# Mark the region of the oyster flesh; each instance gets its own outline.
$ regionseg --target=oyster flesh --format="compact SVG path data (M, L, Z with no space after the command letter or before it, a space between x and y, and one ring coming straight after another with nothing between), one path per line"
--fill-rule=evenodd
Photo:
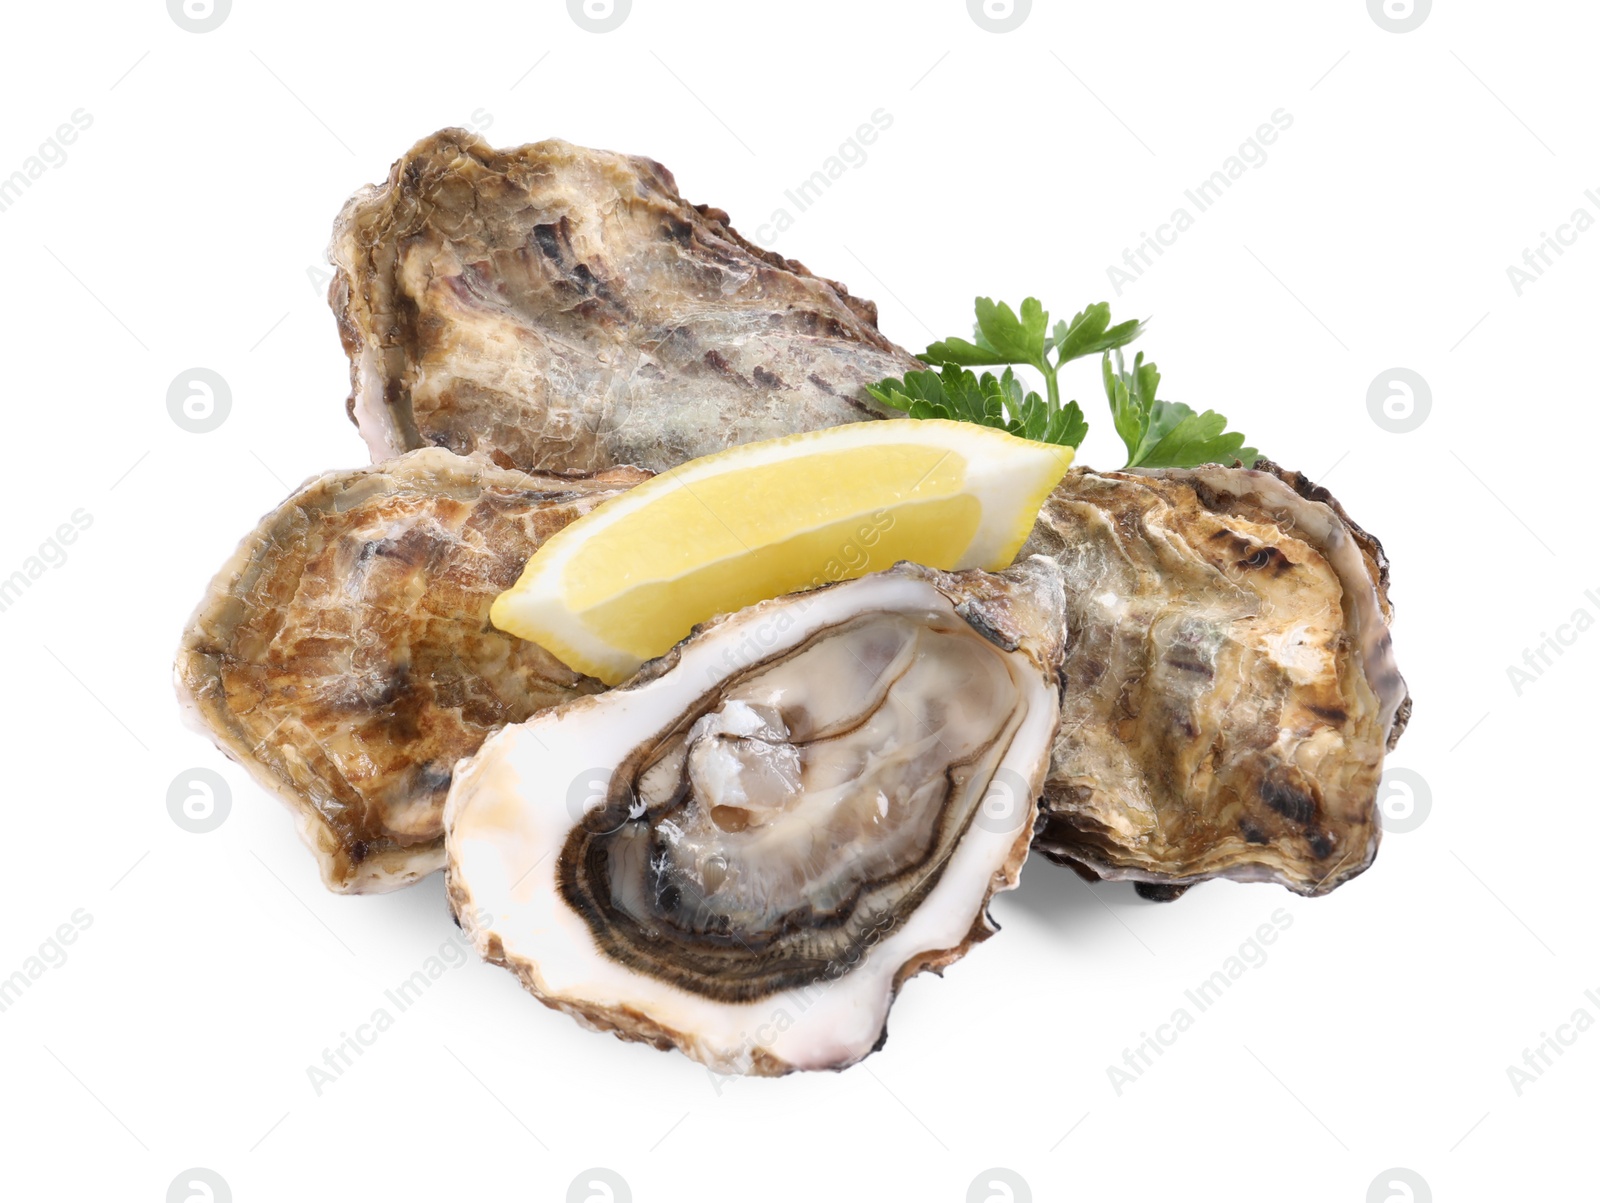
M986 911L993 892L1014 886L1033 831L1036 800L1057 722L1062 592L1057 565L1041 557L998 574L946 573L902 563L889 571L759 604L708 623L619 688L555 708L496 734L457 773L447 806L448 891L457 917L485 958L511 969L538 998L595 1029L685 1053L719 1072L777 1075L797 1069L844 1068L880 1046L893 994L915 972L945 967L994 930Z
M440 449L424 449L371 468L329 473L306 483L247 536L211 584L185 633L174 670L190 721L292 807L330 890L359 893L400 887L443 866L443 806L455 763L502 723L521 721L540 709L602 688L539 647L491 628L486 615L496 594L516 581L525 560L555 531L647 475L627 468L585 481L505 471Z
M553 140L499 152L465 130L447 129L422 140L394 165L386 183L359 190L338 217L328 256L337 270L329 292L351 368L349 411L377 459L434 444L528 470L591 471L628 463L657 471L731 445L880 416L861 386L924 366L877 331L875 305L740 237L721 210L686 203L667 169L649 159L587 149Z
M1390 643L1387 563L1378 543L1354 524L1326 491L1263 460L1260 470L1221 467L1104 473L1074 469L1050 496L1024 553L1050 554L1065 568L1069 646L1063 669L1063 717L1041 808L1040 850L1104 879L1133 879L1149 897L1170 898L1208 877L1276 881L1303 895L1323 894L1364 870L1375 856L1381 830L1375 802L1385 750L1399 737L1411 707Z

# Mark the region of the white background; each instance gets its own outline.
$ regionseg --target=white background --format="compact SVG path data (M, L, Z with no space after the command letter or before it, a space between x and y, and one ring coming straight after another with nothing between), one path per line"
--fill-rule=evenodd
M93 924L0 1018L4 1197L160 1200L185 1166L215 1170L239 1199L563 1199L581 1169L613 1168L638 1200L963 1199L980 1170L1007 1167L1043 1199L1362 1200L1385 1168L1413 1169L1441 1200L1592 1196L1599 1030L1587 1031L1519 1097L1506 1070L1581 1007L1600 1021L1591 873L1600 830L1590 758L1600 633L1587 632L1519 696L1506 669L1581 606L1600 618L1592 476L1597 430L1591 353L1600 232L1588 231L1519 297L1505 271L1600 186L1593 119L1593 5L1443 0L1415 33L1387 33L1357 0L1038 4L1015 33L982 31L959 0L636 3L615 33L586 33L556 0L352 3L240 0L214 33L184 32L157 0L7 5L0 176L18 168L78 108L94 123L1 217L10 442L0 575L10 574L79 508L94 524L1 618L11 759L0 976L19 968L80 907ZM319 1098L305 1072L453 934L439 879L388 897L325 894L284 810L179 721L168 673L183 620L238 538L305 476L366 458L343 412L346 366L316 273L337 207L423 134L474 123L500 146L553 136L660 159L689 199L724 207L748 236L879 107L894 124L774 246L879 303L884 331L910 348L968 328L973 295L1038 296L1060 317L1097 298L1154 321L1142 345L1164 369L1167 396L1222 411L1269 455L1326 483L1393 556L1398 649L1417 713L1391 764L1419 772L1432 792L1427 821L1386 841L1372 871L1323 900L1218 882L1163 907L1038 860L993 911L1006 930L949 971L904 989L883 1051L847 1073L718 1083L687 1059L585 1032L476 960L450 972ZM1254 168L1119 297L1105 271L1281 107L1294 122ZM1119 1096L1106 1073L1280 907L1293 923L1254 968ZM233 812L214 834L189 835L167 816L168 784L203 765L232 784ZM168 383L197 365L225 376L234 407L218 431L191 435L167 417ZM1434 403L1420 429L1391 434L1368 416L1368 385L1397 364L1426 378ZM1121 462L1091 365L1069 380L1095 425L1081 459L1106 468Z

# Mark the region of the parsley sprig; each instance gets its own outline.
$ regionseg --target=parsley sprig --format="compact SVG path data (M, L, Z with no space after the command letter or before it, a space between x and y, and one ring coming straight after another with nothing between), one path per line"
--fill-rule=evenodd
M1239 433L1226 431L1226 418L1211 410L1198 414L1186 404L1157 399L1160 372L1139 353L1128 372L1120 350L1143 332L1145 322L1132 320L1112 326L1108 302L1096 303L1050 329L1049 315L1036 298L1026 298L1018 310L982 297L975 301L976 319L972 341L954 337L932 343L919 358L939 370L914 371L867 386L869 394L886 406L917 418L942 418L998 428L1024 438L1078 448L1089 428L1077 400L1061 402L1057 376L1064 364L1096 353L1102 356L1102 378L1115 428L1129 452L1126 467L1190 467L1209 462L1253 464L1258 454ZM1029 366L1044 376L1046 395L1024 390L1014 370ZM991 372L975 375L973 367L1005 367L999 378Z
M1235 459L1250 467L1258 457L1257 449L1244 446L1245 435L1226 431L1226 418L1210 409L1199 415L1183 403L1158 400L1155 393L1161 377L1154 363L1145 363L1142 351L1135 358L1132 372L1126 371L1118 350L1113 371L1111 353L1103 356L1102 375L1115 427L1128 451L1127 467L1192 467L1205 463L1231 464Z
M884 404L916 418L941 418L1003 429L1019 437L1071 447L1079 446L1089 427L1076 400L1064 406L1042 400L1037 392L1024 392L1010 366L998 378L986 371L981 377L954 365L947 365L940 371L910 371L903 380L891 379L867 387L869 393Z

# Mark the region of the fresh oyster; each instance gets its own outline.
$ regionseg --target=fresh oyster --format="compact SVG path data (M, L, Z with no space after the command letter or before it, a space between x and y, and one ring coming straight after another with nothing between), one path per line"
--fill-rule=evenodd
M383 891L405 885L443 865L443 804L456 760L475 751L490 730L601 687L537 647L491 628L486 615L496 594L516 581L525 560L549 535L647 474L621 469L590 481L512 473L438 449L425 449L367 469L330 473L308 482L262 521L215 578L185 632L176 665L177 686L193 723L295 810L329 888L343 892Z
M1034 828L1035 804L1057 722L1062 591L1057 566L1042 558L997 574L940 572L905 564L858 580L758 604L708 623L620 688L553 709L494 735L457 773L447 806L448 887L454 912L484 957L512 969L535 996L593 1028L684 1052L719 1072L767 1075L850 1065L882 1044L888 1008L901 983L922 969L942 969L994 930L986 911L992 893L1014 886Z
M394 165L385 185L359 190L338 218L328 256L338 269L329 293L352 369L349 409L377 460L421 445L438 445L528 470L590 471L627 463L657 470L739 443L880 416L861 386L924 366L879 334L875 305L740 237L721 210L684 202L669 171L649 159L583 148L552 140L501 152L462 129L446 129L421 141Z
M1063 670L1063 718L1042 805L1044 820L1035 847L1105 879L1132 879L1148 897L1170 898L1208 877L1276 881L1303 895L1324 894L1368 867L1381 834L1376 798L1384 753L1399 736L1411 708L1390 644L1387 565L1380 545L1353 523L1326 491L1263 460L1259 471L1223 467L1107 473L1073 470L1050 497L1024 553L1048 553L1066 569L1068 651Z

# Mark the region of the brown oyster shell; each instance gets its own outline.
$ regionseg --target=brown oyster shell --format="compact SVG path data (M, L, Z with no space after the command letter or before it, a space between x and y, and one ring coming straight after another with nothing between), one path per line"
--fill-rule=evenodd
M611 691L577 700L496 733L458 772L447 807L448 897L458 921L484 959L513 971L531 995L590 1029L689 1055L717 1073L779 1076L801 1069L841 1069L883 1046L891 1004L904 982L922 971L940 972L998 929L987 912L994 893L1014 888L1029 851L1038 788L1044 780L1056 720L1063 638L1061 570L1042 556L993 575L980 571L944 572L902 562L887 571L760 603L701 624L681 643ZM573 836L582 836L587 816L574 811L568 783L571 763L594 763L592 741L610 756L611 791L630 808L618 813L637 820L646 805L629 766L643 758L631 735L645 733L643 749L687 726L743 680L879 608L880 591L909 585L923 593L902 611L922 622L945 622L950 611L1012 662L1034 698L998 772L1007 774L1006 797L1018 811L994 828L973 814L960 832L958 853L907 872L908 909L881 938L854 948L853 969L836 976L823 971L827 915L792 914L781 929L810 948L817 977L807 984L788 983L771 993L746 993L743 982L770 969L771 947L753 952L737 930L701 939L728 967L732 992L685 987L681 973L663 974L635 956L617 956L592 929L596 913L573 904L568 888L584 857L573 852ZM922 907L935 907L950 938L896 945ZM686 970L693 958L673 956L683 931L652 932L652 957ZM763 1038L761 1018L776 1013L794 1019ZM817 1018L831 1001L848 1035ZM827 862L826 847L796 852Z
M732 445L879 416L861 386L924 366L879 333L875 306L795 262L749 244L718 209L684 202L669 171L652 160L547 141L501 152L464 130L447 129L422 140L394 165L386 183L358 191L338 217L328 256L338 269L329 293L351 366L350 411L376 459L433 444L528 470L591 471L628 463L657 471Z
M1276 881L1306 896L1327 893L1369 866L1382 835L1376 800L1385 749L1399 737L1411 705L1390 646L1387 561L1378 542L1351 521L1329 494L1300 476L1261 460L1261 471L1222 467L1103 473L1075 468L1049 498L1024 553L1048 553L1066 568L1069 647L1063 670L1064 708L1035 847L1098 878L1135 881L1148 898L1167 899L1210 877Z
M248 535L212 583L185 630L174 673L190 721L295 811L329 889L354 894L404 886L444 865L442 809L455 765L500 726L602 686L566 667L544 649L491 628L487 613L496 594L516 582L525 561L552 533L648 474L623 468L593 479L569 479L507 471L439 449L424 449L369 468L329 473L308 481Z

